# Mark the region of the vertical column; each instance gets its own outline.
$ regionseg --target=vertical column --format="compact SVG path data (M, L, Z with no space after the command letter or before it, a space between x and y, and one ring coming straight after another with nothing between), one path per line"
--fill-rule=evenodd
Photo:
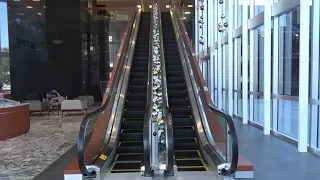
M272 11L271 6L271 0L265 0L264 20L265 26L264 25L265 30L264 37L264 124L263 122L264 128L264 134L269 136L270 132L270 128L271 122L270 124L271 118L271 25L271 15Z
M235 38L233 42L234 47L233 56L234 57L233 64L233 77L234 75L233 81L234 79L233 86L234 87L233 90L235 91L233 96L234 102L234 107L233 105L234 110L234 114L238 114L237 110L238 108L238 102L237 104L238 99L238 95L237 90L238 92L238 86L237 82L238 78L238 67L237 69L238 63L238 38ZM233 24L234 28L237 28L238 26L237 16L238 14L238 0L235 0L233 7L234 5L233 19L234 17ZM231 33L230 31L230 35L234 36L233 35L233 29Z
M199 9L198 0L195 0L194 3L194 9L195 13L194 20L194 30L195 34L194 32L195 48L195 54L198 55L199 53L199 25L198 27L199 23L198 24L199 16Z
M214 20L214 14L211 16L210 17L208 22L209 30L209 40L208 45L209 43L210 47L208 50L210 54L210 58L209 62L210 68L209 68L211 72L210 71L210 76L209 78L211 82L210 83L211 94L211 98L214 99L215 90L213 89L215 88L214 83L215 83L214 80L214 50L216 49L213 49L214 35L215 31ZM208 12L214 12L214 5L213 1L208 0ZM213 101L214 103L214 100Z
M243 123L246 124L248 123L248 79L248 8L249 0L243 0L243 35L242 42L243 40L242 47L242 57L243 55L242 62L242 83L243 87L242 91L243 103Z
M257 71L258 69L257 64L258 66L257 60L258 62L258 34L256 30L252 29L250 29L249 32L250 39L249 46L249 53L250 51L249 58L249 75L250 73L249 82L249 88L250 92L254 92L257 91L257 87L253 85L257 85L258 77ZM250 95L249 96L249 118L252 122L254 119L254 95L252 94ZM250 0L250 12L249 19L255 18L254 17L255 15L254 0Z
M273 62L272 66L273 68L272 87L273 88L272 91L273 94L278 94L279 92L279 68L279 17L274 17L274 21L273 38ZM278 99L273 99L272 102L273 113L272 118L273 122L272 127L273 130L277 130L278 114ZM274 0L274 2L277 2L279 0Z
M203 12L203 20L204 22L203 27L203 31L204 45L202 47L203 51L204 49L204 54L207 54L207 50L206 49L209 45L207 38L208 38L207 36L208 28L207 30L208 24L208 18L207 7L208 9L207 4L207 0L203 0L204 9Z
M218 76L218 106L221 110L223 107L223 102L222 104L223 98L223 94L222 90L223 86L223 67L222 50L222 35L223 34L219 33L217 35L217 58ZM217 23L219 23L220 19L220 15L222 11L222 8L220 4L216 3L217 13L216 17L217 19Z
M319 23L320 11L319 12L320 5L320 1L318 0L313 0L312 13L313 14L312 19L312 31L311 29L312 35L312 49L311 53L312 80L312 88L311 93L312 91L311 98L314 99L318 99L319 97L319 44L319 31L320 27ZM312 105L311 114L311 123L310 127L311 127L311 133L310 141L311 147L317 147L318 142L318 126L319 128L318 119L318 105Z
M234 23L234 19L233 12L234 14L233 8L234 4L234 0L229 0L228 3L228 25L228 47L229 45L228 52L228 62L229 60L228 67L229 78L228 85L228 97L229 103L228 101L229 108L228 106L229 113L232 117L233 115L233 82L233 72L234 74L233 66L234 68L233 64L234 54L233 55L234 50L233 45L233 35Z
M300 38L299 67L299 112L298 135L298 152L307 152L308 140L307 142L308 136L308 110L309 78L309 62L308 64L309 56L309 42L310 20L310 10L309 1L304 0L300 0Z

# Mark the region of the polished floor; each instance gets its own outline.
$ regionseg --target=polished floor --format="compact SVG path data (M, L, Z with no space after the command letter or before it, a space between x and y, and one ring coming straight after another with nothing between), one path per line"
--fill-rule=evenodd
M254 164L255 168L254 173L255 180L279 180L288 179L292 180L315 179L320 179L320 172L317 167L320 167L320 158L309 153L298 153L296 147L281 140L273 136L264 136L262 131L250 125L244 125L238 120L234 120L239 138L239 146L241 154ZM73 146L71 149L49 166L34 179L36 180L63 180L63 170L76 155L76 146ZM193 176L195 174L177 173L176 179L190 179L191 176L194 179L203 179L210 178L210 174L200 174ZM130 179L141 179L139 172L135 175L130 176ZM129 175L124 174L116 177L120 179L122 178L126 179ZM154 179L161 179L161 177L154 177ZM115 175L110 175L106 177L114 176Z

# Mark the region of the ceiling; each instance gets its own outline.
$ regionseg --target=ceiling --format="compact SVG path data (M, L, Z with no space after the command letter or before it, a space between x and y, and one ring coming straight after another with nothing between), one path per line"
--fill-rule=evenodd
M114 9L123 8L130 8L138 6L136 5L141 5L143 11L149 11L149 5L152 5L153 0L97 0L97 4L100 5L105 5L109 8L111 9L116 8ZM161 8L162 11L166 11L166 5L170 4L169 3L169 0L159 0ZM187 4L192 4L193 2L193 0L175 0L176 4L178 6L183 2Z

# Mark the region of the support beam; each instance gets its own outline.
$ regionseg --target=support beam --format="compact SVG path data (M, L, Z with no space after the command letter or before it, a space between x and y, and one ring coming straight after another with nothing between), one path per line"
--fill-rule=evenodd
M248 34L248 10L249 0L243 0L243 17L242 15L243 21L243 35L242 42L243 40L242 47L242 57L243 55L242 62L242 89L243 107L243 124L247 124L248 122L248 104L249 106L248 97Z
M307 152L308 142L308 111L309 77L309 43L310 21L310 10L309 1L304 0L300 0L300 41L299 64L299 112L298 135L298 152Z
M233 86L234 80L233 82L233 77L234 69L233 71L234 56L233 51L234 53L233 42L233 34L232 36L234 25L234 17L233 13L234 13L233 9L234 5L234 1L233 0L229 0L228 3L227 12L228 10L228 25L229 23L228 30L228 53L228 62L229 60L228 67L229 78L228 83L228 111L231 117L232 115L233 117L233 104L234 100L233 95Z

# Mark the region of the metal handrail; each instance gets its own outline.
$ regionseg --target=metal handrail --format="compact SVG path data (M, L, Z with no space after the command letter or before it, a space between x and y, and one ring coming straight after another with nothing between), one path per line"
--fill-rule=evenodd
M232 139L231 150L232 152L231 163L230 167L222 169L222 170L221 174L226 175L230 175L234 173L235 173L238 163L239 150L238 149L238 141L234 124L230 115L226 112L221 110L214 106L211 100L209 100L207 96L204 96L204 100L205 104L209 109L212 112L223 117L224 117L225 120L229 128L228 134L230 135ZM191 40L186 37L188 35L183 32L180 32L180 36L178 37L182 37L182 42L183 40L184 44L189 44L189 46L185 46L185 50L187 51L187 57L188 55L187 62L188 60L190 65L191 63L192 71L195 72L191 74L195 77L196 83L201 92L205 92L205 89L197 72L196 65L193 59L194 58L192 52L192 47L190 47L191 42L189 41ZM170 7L173 7L176 18L176 20L181 28L186 29L185 26L182 21L180 15L177 11L174 0L170 0L170 5L173 5ZM203 99L201 96L201 100Z
M173 134L173 130L172 115L169 108L169 103L168 99L167 86L166 72L164 51L163 44L162 24L160 6L158 6L159 12L159 26L160 46L160 51L161 69L162 87L162 91L163 109L165 125L166 141L166 170L164 171L164 175L169 176L173 176L174 174L174 156L173 151L174 153ZM158 0L153 1L159 4Z
M86 115L83 119L81 123L77 144L78 154L77 152L78 160L78 164L81 172L83 176L90 177L94 177L96 176L96 172L92 169L88 169L86 165L85 157L84 153L85 149L85 143L87 128L89 123L93 120L98 118L101 114L105 112L106 109L112 101L111 101L112 96L115 92L117 88L114 86L118 86L118 82L122 71L121 68L123 68L128 48L130 43L129 42L131 35L131 31L128 35L127 33L126 39L124 45L123 52L126 52L126 53L122 53L120 58L119 60L120 64L117 66L117 70L115 72L115 78L112 82L111 87L111 91L109 92L107 97L102 106L96 110ZM136 12L131 23L131 26L133 30L134 20L136 16Z
M150 17L150 21L149 40L149 53L148 74L147 95L145 111L146 110L144 117L143 134L143 143L144 147L143 158L143 164L145 168L144 172L144 176L146 177L150 177L154 175L154 173L151 167L151 143L150 139L151 135L151 119L153 101L152 100L152 46L153 42L152 37L152 11L151 9Z

